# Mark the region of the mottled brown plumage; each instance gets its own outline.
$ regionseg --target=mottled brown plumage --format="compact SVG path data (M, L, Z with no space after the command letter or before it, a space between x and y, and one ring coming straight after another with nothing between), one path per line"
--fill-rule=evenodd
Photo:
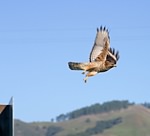
M118 50L116 53L114 48L110 48L110 39L108 29L105 29L107 28L101 26L99 30L99 28L97 28L97 32L93 47L90 54L89 61L90 62L84 62L86 63L80 62L82 63L76 62L69 62L68 64L70 69L73 70L83 70L83 74L85 74L87 71L86 77L84 79L85 83L87 81L88 77L96 75L98 73L107 71L112 68L117 66L116 65L116 64L119 58L119 54Z

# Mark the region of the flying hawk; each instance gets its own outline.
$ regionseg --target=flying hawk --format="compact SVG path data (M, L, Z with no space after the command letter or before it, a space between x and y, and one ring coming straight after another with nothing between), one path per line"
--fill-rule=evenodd
M96 75L98 73L107 71L112 68L117 66L116 65L116 64L119 59L119 52L117 51L115 51L115 49L110 47L110 39L108 29L105 28L107 27L102 27L102 26L99 28L97 28L97 32L93 47L90 54L89 61L90 62L84 62L86 63L80 62L68 62L69 68L72 70L83 70L83 73L81 74L86 74L84 81L87 82L88 77Z

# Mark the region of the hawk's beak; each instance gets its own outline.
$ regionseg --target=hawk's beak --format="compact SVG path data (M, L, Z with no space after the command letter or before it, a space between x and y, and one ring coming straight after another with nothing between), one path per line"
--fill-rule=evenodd
M115 67L117 67L116 63L114 66Z

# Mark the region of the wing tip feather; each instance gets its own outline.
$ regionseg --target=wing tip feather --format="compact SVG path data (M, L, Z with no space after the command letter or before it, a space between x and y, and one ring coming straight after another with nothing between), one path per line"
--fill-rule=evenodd
M111 48L110 46L109 50L112 54L113 55L114 55L117 61L119 60L120 56L119 55L119 51L115 51L115 48Z
M105 26L103 28L102 24L99 28L97 26L97 32L106 32L108 36L108 39L110 39L109 32L108 28Z
M110 32L108 30L108 27L107 29L105 25L103 28L102 24L99 29L97 26L97 32L102 31Z

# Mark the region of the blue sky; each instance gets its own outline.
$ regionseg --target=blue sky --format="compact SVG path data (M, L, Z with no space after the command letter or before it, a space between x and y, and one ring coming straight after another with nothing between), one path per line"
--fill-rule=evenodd
M112 100L128 100L132 102L140 103L145 101L150 102L149 95L150 97L150 71L149 53L150 49L150 7L149 9L150 1L144 0L129 0L123 1L117 0L113 1L105 0L93 0L95 1L75 0L71 1L67 0L62 1L58 0L28 0L24 1L16 0L0 1L0 93L0 103L8 103L11 96L14 97L15 118L17 118L27 122L36 121L48 121L62 113L66 113L73 110L99 102L100 103ZM80 72L68 70L68 61L79 61L84 62L88 61L89 54L93 45L96 33L96 28L102 25L105 26L110 30L111 46L120 51L120 59L117 67L103 74L99 74L94 77L90 77L86 85L83 81L84 76Z

